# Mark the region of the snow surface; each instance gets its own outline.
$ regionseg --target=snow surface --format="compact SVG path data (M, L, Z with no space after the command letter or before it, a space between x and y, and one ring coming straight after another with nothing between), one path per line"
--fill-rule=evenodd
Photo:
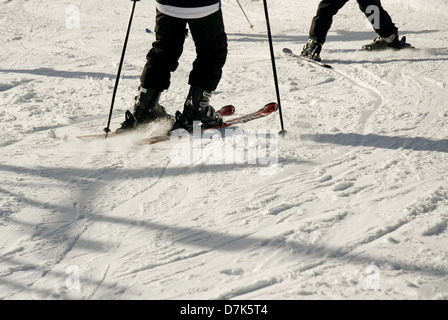
M353 0L338 13L321 56L334 67L331 71L291 59L282 53L284 46L299 52L306 40L309 26L319 1L268 0L270 20L286 137L279 137L280 125L279 114L238 126L229 132L217 131L198 140L182 140L142 146L135 143L137 138L157 133L156 126L144 133L87 143L75 138L81 134L101 133L106 124L131 6L130 0L0 1L0 166L2 181L0 188L0 299L270 299L274 300L331 299L448 299L448 66L447 2L443 0L382 1L401 32L419 50L395 52L369 53L355 51L376 36ZM222 81L212 100L214 106L235 104L238 116L277 100L262 0L239 0L254 28L252 28L235 0L222 0L230 50ZM154 1L139 1L137 5L110 128L116 129L136 95L139 77L154 35L144 30L154 30ZM181 108L188 89L187 79L195 54L192 39L188 38L170 89L162 94L161 103L172 113Z

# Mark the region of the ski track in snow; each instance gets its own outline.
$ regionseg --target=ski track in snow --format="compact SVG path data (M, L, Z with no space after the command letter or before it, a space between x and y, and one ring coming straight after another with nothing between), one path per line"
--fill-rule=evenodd
M81 29L67 30L66 24L68 1L51 4L39 0L0 2L7 15L1 18L0 34L7 45L0 50L0 113L3 184L0 190L0 298L5 299L398 299L444 299L448 296L447 269L448 194L446 169L448 146L448 122L446 62L448 52L443 48L390 53L365 54L340 48L356 48L375 35L363 27L365 23L355 3L348 3L337 17L322 55L335 69L322 69L285 56L280 52L284 46L299 51L307 37L307 30L318 1L308 4L272 0L269 4L285 126L288 134L279 140L278 169L266 176L263 164L234 164L206 162L214 159L213 148L250 130L267 129L273 134L279 131L278 115L243 124L241 130L223 138L202 139L202 156L185 165L173 161L174 141L148 146L134 145L138 139L157 130L85 144L74 137L82 133L96 133L105 126L128 15L128 6L79 1ZM250 29L239 7L227 0L222 2L229 40L229 56L220 86L213 99L215 105L235 104L236 116L276 100L262 2L240 0L255 27ZM154 3L138 3L111 125L115 129L132 102L145 55L153 38L143 30L153 27ZM435 12L420 11L419 3L409 2L403 15L403 3L388 4L411 43L421 47L438 48L448 36L441 11L439 19L425 19ZM193 40L188 37L178 70L172 76L172 86L160 101L171 113L180 108L187 92L186 80L194 57ZM81 289L70 288L71 270L79 270ZM367 282L376 271L381 275L380 289L370 287Z

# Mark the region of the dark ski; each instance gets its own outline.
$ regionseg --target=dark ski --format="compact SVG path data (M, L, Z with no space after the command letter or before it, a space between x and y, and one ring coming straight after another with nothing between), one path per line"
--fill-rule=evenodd
M318 61L305 57L299 54L293 52L292 50L288 48L284 48L283 51L283 52L289 56L300 59L303 61L311 63L324 68L332 69L332 66L328 64Z

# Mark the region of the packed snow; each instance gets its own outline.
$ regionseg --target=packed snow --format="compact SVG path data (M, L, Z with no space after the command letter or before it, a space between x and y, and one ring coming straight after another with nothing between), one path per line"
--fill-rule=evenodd
M223 130L213 130L199 138L181 137L153 145L139 145L140 138L159 134L168 124L155 124L142 132L90 142L80 141L79 135L102 133L107 124L113 91L131 9L132 1L64 0L4 0L0 2L0 164L2 183L0 187L0 299L76 299L219 300L448 299L448 29L446 24L448 7L446 0L412 0L382 1L401 33L417 49L371 53L356 50L376 37L355 1L350 1L337 15L321 55L334 69L325 69L282 54L285 47L300 53L319 1L267 0L282 112ZM235 104L237 117L277 100L263 0L222 0L223 10L230 49L221 84L211 100L214 107ZM110 125L115 130L133 104L146 55L153 39L155 1L138 1L136 8ZM162 94L161 103L171 113L181 109L188 90L187 78L195 55L193 40L188 36L178 70L172 74L172 86ZM279 135L282 114L286 136Z

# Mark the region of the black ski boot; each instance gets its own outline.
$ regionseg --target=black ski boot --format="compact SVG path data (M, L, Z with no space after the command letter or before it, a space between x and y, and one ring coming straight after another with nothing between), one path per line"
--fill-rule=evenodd
M210 91L205 90L198 87L192 86L189 91L187 98L184 104L184 108L183 110L182 117L176 117L176 122L172 130L174 130L181 127L189 131L192 131L194 121L200 121L202 127L211 127L220 125L224 122L220 114L216 113L215 109L209 104L211 95L212 95Z
M140 126L160 119L169 118L169 116L166 111L164 107L159 104L159 100L161 92L155 90L149 89L149 90L139 87L139 95L135 99L134 109L132 113L128 110L126 111L125 116L125 121L121 125L120 129L117 129L117 133L127 132L128 131L133 130Z
M322 44L317 41L311 39L310 38L306 44L305 44L301 53L302 56L319 62L321 61L320 55L322 48Z
M406 43L406 37L402 37L400 41L398 34L399 33L393 33L393 34L386 38L380 37L375 38L372 42L362 47L363 50L372 51L382 50L389 49L393 49L397 50L405 48L412 48L411 44Z

